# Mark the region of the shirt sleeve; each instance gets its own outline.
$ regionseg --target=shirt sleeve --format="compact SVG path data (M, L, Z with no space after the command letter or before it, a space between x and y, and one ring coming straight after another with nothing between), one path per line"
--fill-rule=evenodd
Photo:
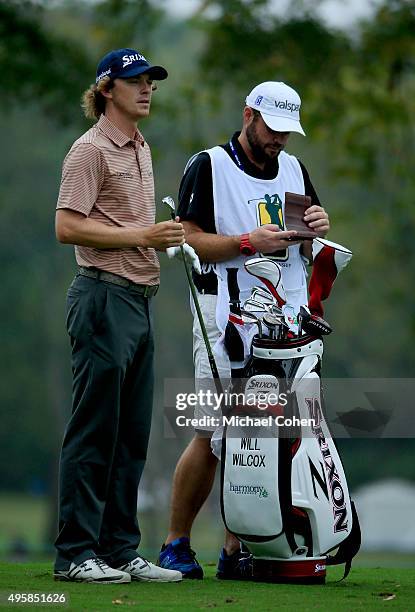
M310 196L313 205L321 206L321 204L317 194L311 181L307 170L300 160L298 160L302 171L304 181L305 191L305 195Z
M103 183L105 172L105 163L101 153L95 146L89 143L81 143L70 150L64 161L63 165L61 183L56 209L70 209L81 213L88 217L97 199Z
M187 169L182 179L179 190L179 204L177 213L182 221L194 221L204 232L211 233L216 233L214 217L213 190L211 162L209 153L201 152L195 159Z

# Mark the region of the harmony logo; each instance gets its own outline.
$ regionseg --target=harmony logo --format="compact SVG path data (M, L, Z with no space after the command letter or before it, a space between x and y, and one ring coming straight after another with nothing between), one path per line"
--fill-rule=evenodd
M234 493L238 495L254 495L260 498L267 498L269 494L267 490L263 486L245 485L234 485L231 483L229 483L229 490Z
M300 109L301 104L296 104L292 103L287 100L283 101L276 101L275 99L274 103L276 108L287 110L291 112L298 112Z
M146 58L142 55L138 53L135 54L127 55L122 56L123 64L122 68L124 68L129 65L136 61L142 61L147 62Z

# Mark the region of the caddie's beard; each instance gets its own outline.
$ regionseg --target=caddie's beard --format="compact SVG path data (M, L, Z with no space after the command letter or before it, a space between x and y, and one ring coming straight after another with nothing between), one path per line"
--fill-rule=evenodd
M246 128L246 134L247 140L252 152L254 159L260 164L268 162L277 159L281 149L277 149L271 154L267 153L263 145L260 141L258 136L256 127L257 119L255 118L253 122Z

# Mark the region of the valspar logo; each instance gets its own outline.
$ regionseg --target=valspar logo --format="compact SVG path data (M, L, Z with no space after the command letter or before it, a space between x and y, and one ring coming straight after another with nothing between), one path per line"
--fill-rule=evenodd
M147 62L146 58L142 55L138 53L135 54L127 55L122 56L123 64L122 68L124 68L129 65L136 61L143 61Z
M229 491L234 493L238 495L254 495L260 498L267 498L269 494L267 490L263 486L245 485L234 485L231 483L229 483Z
M283 101L276 101L275 99L274 103L276 108L280 109L287 110L290 112L299 112L300 108L301 105L292 103L287 100Z

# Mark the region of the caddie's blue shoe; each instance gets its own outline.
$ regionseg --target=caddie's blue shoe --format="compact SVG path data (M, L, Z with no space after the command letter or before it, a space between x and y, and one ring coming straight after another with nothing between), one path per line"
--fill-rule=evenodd
M203 570L196 558L195 552L190 547L190 540L186 537L181 537L173 541L167 545L163 545L159 555L158 564L160 567L171 570L177 570L183 574L183 578L190 579L203 579Z
M252 554L247 549L243 550L239 550L229 556L224 549L222 549L218 563L216 575L218 579L231 580L250 580L252 577Z

